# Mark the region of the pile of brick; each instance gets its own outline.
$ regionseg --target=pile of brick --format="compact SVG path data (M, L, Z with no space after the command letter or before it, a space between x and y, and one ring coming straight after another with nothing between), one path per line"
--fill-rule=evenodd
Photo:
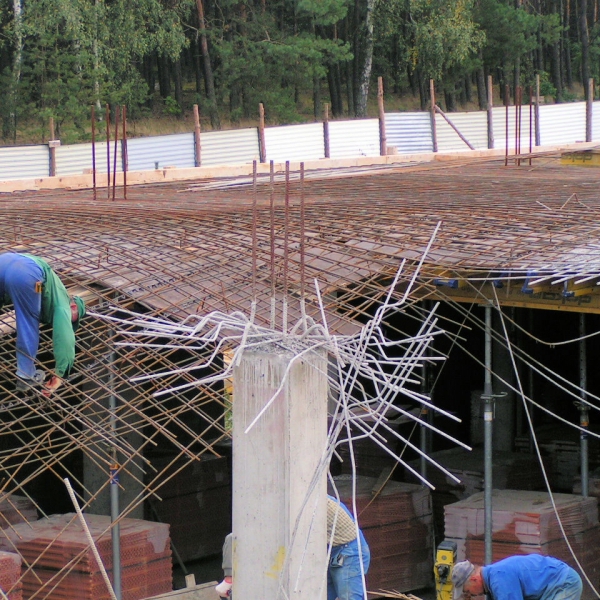
M18 523L34 521L38 519L37 511L32 501L28 497L13 494L5 497L0 502L0 528L4 528Z
M157 491L163 501L150 500L147 504L146 517L152 520L157 519L162 522L170 524L170 533L173 545L183 561L190 561L221 553L225 536L231 532L231 478L227 458L212 457L204 455L202 460L185 463L182 459L174 461L169 457L152 458L152 464L163 476L167 483Z
M432 497L435 530L442 539L444 530L444 507L448 504L461 500L484 490L484 456L482 448L468 452L461 448L455 448L431 453L431 457L459 479L458 484L435 466L428 464L427 471L427 480L435 487ZM535 457L527 454L503 452L495 452L493 456L494 488L501 489L531 490L542 489L544 485L541 469ZM409 465L419 472L420 461L411 461ZM407 472L406 478L409 482L417 479Z
M404 592L429 586L432 582L433 531L432 524L431 497L428 488L413 484L397 482L388 482L381 493L374 498L373 492L377 479L368 477L358 477L356 485L356 499L359 524L371 551L371 564L367 577L367 587L369 591L392 590ZM341 476L334 479L342 501L352 511L352 485L350 476Z
M536 553L555 557L578 569L562 533L557 516L547 493L515 490L494 490L492 497L492 549L494 562L513 555ZM600 543L600 526L598 520L598 507L596 498L576 496L569 494L553 494L557 512L568 539L585 572L596 588L600 579L600 555L597 550ZM459 560L466 558L477 564L483 564L485 555L484 528L484 493L478 493L466 499L445 507L445 526L446 538L457 542ZM585 580L583 599L596 597Z
M33 596L53 600L108 600L110 596L98 565L89 545L84 531L75 514L54 515L29 524L24 523L0 531L0 549L17 551L23 559L22 571L23 598L27 599ZM170 542L168 525L134 519L125 519L120 522L122 600L139 600L172 590L172 568ZM109 517L89 514L84 517L110 578L112 574L112 543Z
M16 553L0 551L0 588L5 596L10 600L23 600L21 577L21 557Z

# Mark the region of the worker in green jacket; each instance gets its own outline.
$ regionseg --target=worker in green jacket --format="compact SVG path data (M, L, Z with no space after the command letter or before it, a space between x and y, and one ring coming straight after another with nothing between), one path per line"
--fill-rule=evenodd
M55 374L51 376L44 386L44 392L48 394L57 389L73 367L75 356L75 334L81 319L85 314L85 304L82 298L76 297L70 298L66 288L47 262L38 257L26 254L12 253L2 253L0 257L0 306L12 302L15 310L17 335L17 389L27 389L30 385L42 384L44 380L44 372L35 368L35 360L39 346L39 324L52 325L53 352L55 361Z

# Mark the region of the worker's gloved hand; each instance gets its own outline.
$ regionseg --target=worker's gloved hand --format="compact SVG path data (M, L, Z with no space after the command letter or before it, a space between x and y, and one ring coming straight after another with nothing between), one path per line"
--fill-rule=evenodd
M62 379L54 374L50 379L44 386L42 391L43 395L49 397L53 392L57 390L62 383Z
M231 596L232 586L231 577L226 577L222 582L215 587L215 591L216 590L220 597L225 598Z

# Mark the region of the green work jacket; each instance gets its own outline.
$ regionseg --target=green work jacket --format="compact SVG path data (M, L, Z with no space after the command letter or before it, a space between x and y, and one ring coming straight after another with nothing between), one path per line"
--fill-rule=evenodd
M75 335L72 322L70 303L70 298L65 286L46 261L38 257L26 254L30 258L44 271L44 280L43 284L40 321L52 327L53 352L55 360L55 372L60 378L68 375L73 367L75 356Z

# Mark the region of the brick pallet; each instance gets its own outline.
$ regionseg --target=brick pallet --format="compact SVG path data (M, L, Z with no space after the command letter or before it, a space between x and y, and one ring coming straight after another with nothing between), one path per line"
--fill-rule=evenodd
M377 479L368 477L357 477L357 509L360 526L371 550L371 564L367 577L367 586L370 591L388 590L407 591L429 586L432 582L433 531L432 526L431 497L428 488L414 484L395 482L388 482L380 495L373 499L372 491ZM334 478L342 501L352 510L351 478L346 475Z
M431 452L430 456L459 479L460 483L455 482L434 466L428 465L427 480L435 486L432 496L435 535L439 539L444 539L444 506L463 499L483 490L484 484L484 457L482 448L469 452L460 448ZM495 452L493 457L494 487L501 489L531 490L542 489L544 484L540 468L535 457L519 453ZM419 472L419 461L411 461L410 466ZM407 473L406 479L412 482L414 476Z
M153 457L151 462L167 482L158 492L162 501L151 500L146 515L150 520L157 519L162 522L170 524L170 533L173 544L183 561L190 561L221 553L224 538L231 530L231 480L227 458L208 457L186 464L182 459L174 461L168 457ZM208 513L210 518L205 518Z
M548 493L513 490L494 490L492 498L493 516L492 552L494 562L513 555L536 553L555 557L578 569L563 536ZM600 528L596 498L585 498L568 494L553 494L557 511L568 539L580 563L596 588L600 580L600 555L597 550L600 543ZM478 565L484 562L484 497L482 492L468 498L445 507L445 521L446 539L454 540L458 547L458 561L467 558ZM587 600L596 597L585 580L583 598Z
M22 588L22 584L20 580L21 572L21 557L16 553L0 551L0 588L9 600L23 600Z
M23 599L34 598L54 600L108 600L110 597L99 568L90 548L84 531L75 515L71 513L63 515L54 515L29 524L20 524L0 532L0 549L17 551L23 559L22 570ZM169 528L166 524L124 518L120 523L120 534L122 589L122 600L138 600L172 590L172 569ZM112 575L112 544L109 517L86 514L85 519L107 572Z

